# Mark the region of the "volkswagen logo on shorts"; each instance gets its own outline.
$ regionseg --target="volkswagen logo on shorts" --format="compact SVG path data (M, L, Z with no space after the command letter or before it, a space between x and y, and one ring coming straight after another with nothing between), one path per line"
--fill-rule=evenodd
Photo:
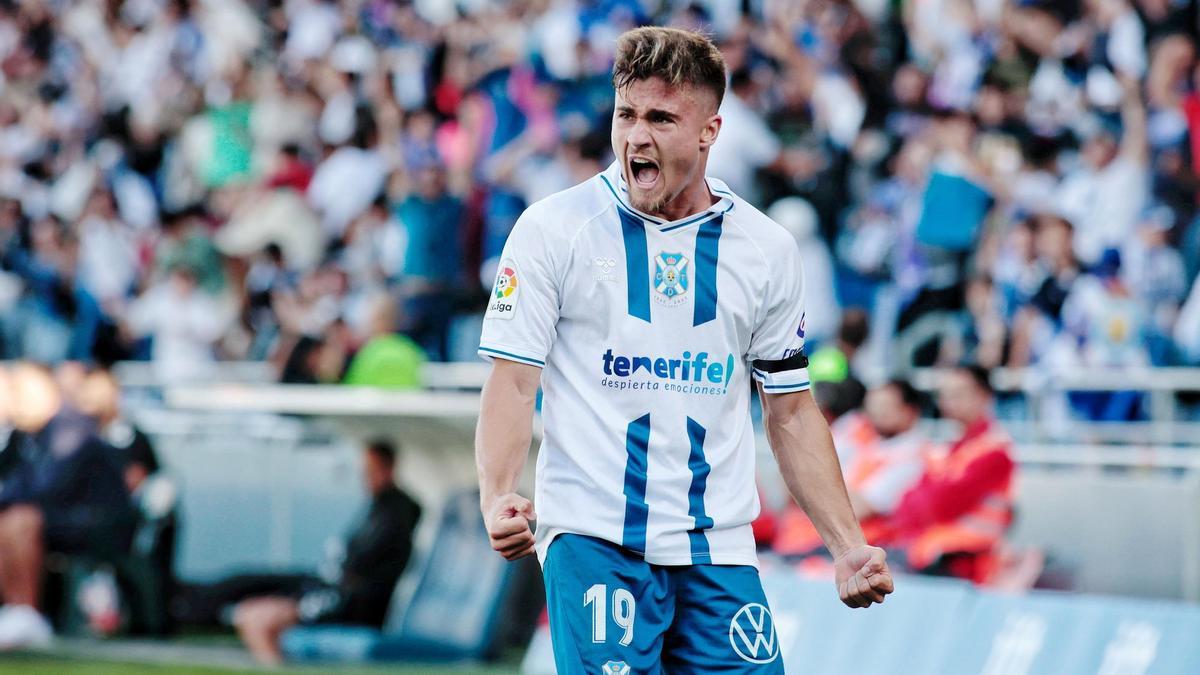
M779 657L779 647L773 619L767 607L757 603L748 603L738 610L731 621L729 633L730 642L735 652L744 660L751 663L760 664L770 663Z

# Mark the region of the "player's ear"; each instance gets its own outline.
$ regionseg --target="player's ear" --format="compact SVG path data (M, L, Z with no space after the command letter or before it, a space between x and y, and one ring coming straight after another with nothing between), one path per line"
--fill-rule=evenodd
M714 113L707 121L701 131L700 144L702 149L706 149L712 146L715 142L719 134L722 123L722 119L720 115Z

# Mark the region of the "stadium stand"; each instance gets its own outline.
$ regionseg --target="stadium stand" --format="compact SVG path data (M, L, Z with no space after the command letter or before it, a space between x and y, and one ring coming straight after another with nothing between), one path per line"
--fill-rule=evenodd
M732 65L724 141L715 147L711 171L791 228L806 252L809 296L825 310L810 317L812 342L831 339L842 308L866 307L874 330L856 365L873 373L971 358L989 367L1034 365L1057 374L1087 367L1196 363L1200 225L1195 219L1195 6L1191 3L949 3L958 9L894 12L882 3L833 0L766 4L743 13L731 3L492 4L454 16L432 2L331 4L314 0L273 10L251 3L66 3L54 12L18 4L5 9L3 143L0 179L6 356L44 360L150 358L171 378L194 378L211 359L270 359L280 371L299 345L307 381L339 382L353 352L371 336L371 300L386 292L398 310L394 323L439 361L470 354L474 319L508 229L524 205L593 173L606 163L610 39L626 26L650 20L712 29ZM1134 397L1074 397L1071 409L1087 417L1137 417Z

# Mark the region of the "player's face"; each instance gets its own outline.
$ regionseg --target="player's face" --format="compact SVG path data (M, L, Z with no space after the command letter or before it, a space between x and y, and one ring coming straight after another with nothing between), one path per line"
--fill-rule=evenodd
M708 150L716 139L722 119L717 115L715 97L710 91L690 86L672 87L658 77L635 81L616 93L612 133L613 150L621 165L628 185L630 201L635 208L649 214L674 219L707 207L709 195L703 178Z

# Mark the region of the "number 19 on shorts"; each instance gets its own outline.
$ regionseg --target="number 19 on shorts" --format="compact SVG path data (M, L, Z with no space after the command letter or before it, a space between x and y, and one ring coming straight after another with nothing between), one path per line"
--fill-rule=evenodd
M608 587L604 584L596 584L589 588L584 594L584 607L591 606L592 616L592 643L607 643L608 625ZM633 640L636 605L633 595L626 588L617 588L612 591L611 601L613 622L624 631L618 643L623 646L629 646Z

